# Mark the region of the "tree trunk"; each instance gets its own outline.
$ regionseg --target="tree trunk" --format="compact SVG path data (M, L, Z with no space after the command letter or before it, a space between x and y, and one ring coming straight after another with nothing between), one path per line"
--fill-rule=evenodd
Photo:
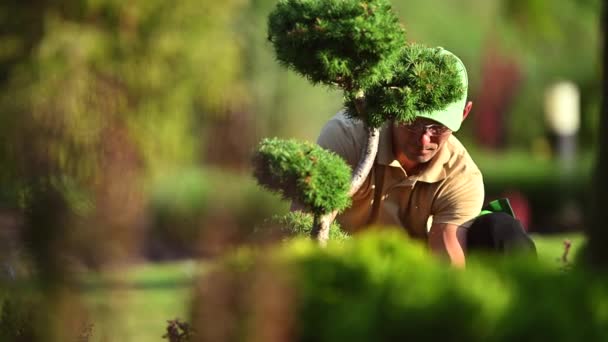
M334 211L322 216L314 215L313 227L312 232L312 237L318 242L320 246L325 247L329 238L329 233L330 227L334 220L337 214L337 211Z
M601 31L602 43L602 89L601 94L602 98L598 139L597 143L598 149L593 181L590 220L587 225L587 236L588 240L587 244L589 261L594 265L604 269L608 269L608 249L605 248L608 241L608 210L606 210L605 198L608 193L608 92L608 34L607 30L608 10L608 5L604 2L602 6Z
M374 163L378 149L380 132L379 128L370 127L366 127L367 131L367 141L363 147L362 156L353 172L349 194L352 197L360 188L369 174ZM317 221L315 216L312 233L312 237L318 241L321 246L325 246L329 236L329 229L336 217L338 212L334 211L324 215Z
M351 187L349 191L349 196L353 196L360 188L369 174L375 160L378 149L380 132L379 128L367 127L367 140L362 152L362 157L359 162L354 171L351 180Z

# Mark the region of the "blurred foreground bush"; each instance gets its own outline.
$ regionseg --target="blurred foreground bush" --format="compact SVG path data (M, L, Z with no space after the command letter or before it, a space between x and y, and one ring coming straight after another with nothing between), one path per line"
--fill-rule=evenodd
M465 272L450 268L432 258L422 246L409 241L397 231L370 232L340 244L330 243L326 249L316 247L312 241L302 240L293 241L270 253L266 251L241 251L200 280L193 312L193 321L197 334L195 340L266 340L329 341L391 341L414 340L497 341L531 340L571 341L576 340L607 340L608 334L604 328L608 322L608 290L604 285L605 277L578 268L567 272L559 271L557 267L532 260L501 260L472 257Z

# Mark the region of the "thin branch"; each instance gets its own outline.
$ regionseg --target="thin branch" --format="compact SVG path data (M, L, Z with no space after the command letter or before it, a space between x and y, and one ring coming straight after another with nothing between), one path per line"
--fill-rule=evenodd
M378 149L380 132L379 128L370 127L366 127L367 131L367 139L365 144L363 147L362 156L352 175L351 182L351 187L349 191L349 196L353 196L360 188L369 174L373 165Z
M334 220L337 215L337 211L333 211L320 217L316 215L314 216L314 220L312 234L312 238L318 242L320 246L325 247L329 238L330 227Z
M366 126L367 138L362 151L361 157L353 172L349 194L352 197L360 188L368 176L374 163L378 149L380 132L379 128ZM321 216L318 220L316 215L311 236L322 246L325 246L329 236L329 229L338 214L337 210ZM355 105L360 117L365 117L365 98L363 92L359 91L355 101Z

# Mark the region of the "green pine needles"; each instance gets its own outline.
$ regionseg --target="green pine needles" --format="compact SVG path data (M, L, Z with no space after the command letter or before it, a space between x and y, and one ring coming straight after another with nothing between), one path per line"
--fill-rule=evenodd
M314 227L313 226L314 222L312 214L299 211L293 211L280 216L278 215L273 217L272 221L280 226L283 232L287 233L290 237L299 236L310 236ZM334 220L329 229L329 240L340 242L349 240L351 236L343 231L338 223Z
M430 48L416 44L406 45L405 34L388 0L280 0L275 9L268 17L268 38L274 47L277 60L283 65L297 72L316 84L337 85L344 90L345 106L351 116L362 120L370 127L379 127L387 120L406 122L413 120L418 112L428 113L445 108L464 94L464 86L461 81L456 58L439 48Z
M405 43L405 34L388 0L280 0L275 9L270 15L268 22L268 39L273 44L277 59L280 63L302 75L315 84L337 85L344 89L353 90L366 88L387 78L393 71L392 65L397 61L399 51Z
M370 87L365 90L366 107L367 114L366 123L372 127L379 127L387 120L394 120L400 122L408 122L414 120L418 113L424 112L429 113L446 108L450 104L464 96L465 89L460 76L461 72L459 62L453 55L440 48L431 48L416 44L403 47L398 63L394 67L395 71L393 78ZM358 117L355 105L356 93L350 92L345 95L345 105L348 109L348 113L353 117Z
M259 184L273 191L280 193L285 199L295 201L306 206L316 215L321 215L336 210L341 211L351 204L348 194L351 177L351 170L344 160L335 154L313 144L275 138L262 140L253 159L254 174Z

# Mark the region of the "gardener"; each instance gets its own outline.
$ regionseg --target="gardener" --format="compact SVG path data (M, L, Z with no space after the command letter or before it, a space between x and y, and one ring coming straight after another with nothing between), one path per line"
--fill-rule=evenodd
M407 123L387 122L381 129L378 152L374 166L362 187L353 197L352 206L336 217L343 229L352 233L359 231L370 225L389 225L403 227L411 237L427 241L429 248L438 254L447 257L455 266L464 266L467 249L490 249L508 252L522 249L534 252L535 246L518 221L508 214L500 212L479 216L484 199L484 187L481 173L460 141L453 135L471 111L472 103L465 98L468 81L465 67L457 57L460 68L460 74L465 91L462 97L441 111L417 113L415 121ZM366 140L366 133L362 122L349 119L341 111L324 126L317 141L319 145L340 155L354 168L361 156L362 146Z

